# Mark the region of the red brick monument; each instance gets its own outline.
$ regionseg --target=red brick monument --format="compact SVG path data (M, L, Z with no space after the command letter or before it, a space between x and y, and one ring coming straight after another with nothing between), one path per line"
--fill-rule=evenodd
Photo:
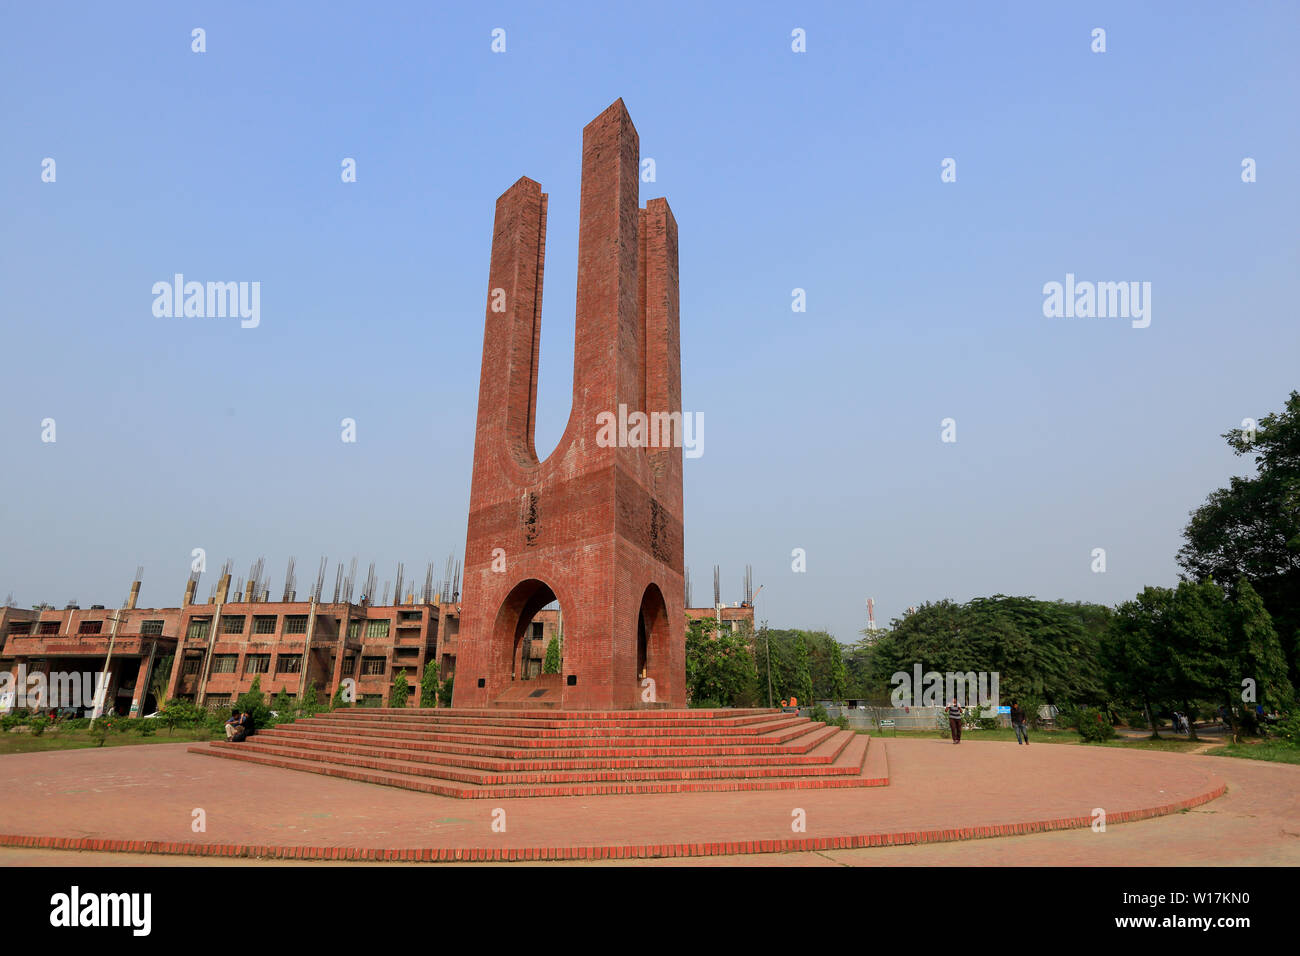
M523 177L498 199L495 212L467 539L454 705L459 708L546 703L566 710L685 706L682 449L679 441L610 442L601 438L600 417L644 414L667 428L681 417L677 226L665 198L639 207L639 137L621 99L585 127L583 141L573 399L568 424L553 454L539 462L534 443L547 200L538 183ZM536 611L557 598L564 618L562 673L523 681L520 657L525 630Z

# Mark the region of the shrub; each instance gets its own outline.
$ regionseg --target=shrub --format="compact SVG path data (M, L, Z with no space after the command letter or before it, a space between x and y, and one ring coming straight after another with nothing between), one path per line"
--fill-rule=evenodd
M938 728L942 739L951 739L951 727L946 713L942 711L937 715Z
M694 709L721 709L721 705L716 699L708 698L697 700L691 700L690 707Z
M91 723L91 719L82 717L84 718L67 718L59 723L60 730L82 730L88 728Z
M1066 703L1057 705L1056 725L1058 729L1077 729L1080 725L1082 711L1075 705Z
M0 718L0 729L7 733L15 727L26 724L27 720L26 716L15 713L5 715Z
M964 727L972 729L991 730L997 728L998 724L996 717L987 715L986 710L983 706L976 704L964 714Z
M330 710L348 706L350 705L343 700L343 686L341 682L336 688L336 690L331 699L330 704Z
M176 699L172 699L166 703L155 720L159 721L167 728L170 734L177 727L188 727L203 726L207 719L207 713L188 701Z
M27 724L30 732L32 736L41 736L50 724L49 718L43 715L38 715L28 719Z
M260 674L254 680L249 690L239 696L234 705L242 712L246 711L252 714L254 723L254 729L268 726L272 721L269 708L266 703L260 685ZM220 721L220 726L224 728L224 717Z
M1276 733L1289 744L1293 746L1300 746L1300 711L1296 711L1279 720L1276 726Z
M115 719L106 717L100 717L92 722L89 729L89 733L92 739L97 740L97 746L103 746L108 735L114 730Z
M155 724L155 720L142 720L138 719L131 722L141 737L150 737L155 735L157 729Z
M543 668L543 674L556 674L560 673L561 667L561 660L559 644L557 637L553 635L548 643L545 653Z
M281 719L291 716L293 708L293 703L285 689L282 687L275 697L271 707Z
M1026 716L1027 723L1031 729L1039 729L1042 719L1040 712L1045 703L1042 699L1037 697L1026 696L1019 699L1019 704Z
M454 686L454 675L443 682L439 692L439 704L443 707L449 707L452 705Z
M309 683L303 694L300 710L304 716L312 716L316 714L319 709L319 698L315 683Z
M427 661L424 667L420 681L420 698L419 703L422 708L437 707L438 682L438 669L434 661Z
M1078 710L1076 716L1078 731L1082 740L1090 742L1097 742L1111 739L1115 737L1115 730L1104 712L1090 707Z
M812 709L809 716L811 720L829 724L831 720L828 712L822 704L818 703Z
M390 694L390 707L403 708L406 706L409 696L409 686L406 677L405 669L398 671Z

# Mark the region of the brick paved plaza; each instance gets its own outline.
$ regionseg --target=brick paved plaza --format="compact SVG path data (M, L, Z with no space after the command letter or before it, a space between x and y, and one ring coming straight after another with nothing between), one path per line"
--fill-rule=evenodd
M885 740L890 772L889 787L785 792L649 794L490 801L466 801L261 766L207 759L186 752L186 744L12 755L0 788L0 861L7 863L176 863L181 853L334 859L573 859L596 857L664 858L663 862L766 864L940 864L1295 865L1300 858L1300 767L1204 756L1059 745L1020 748L1000 741L955 747L942 740ZM72 846L134 852L59 852L39 836L79 841ZM1087 827L1097 806L1108 813L1105 834ZM792 813L797 807L806 813L806 833L791 832ZM190 832L195 807L206 811L206 833ZM506 832L493 832L493 811L505 812ZM1020 829L1028 834L971 839ZM193 863L219 862L205 854Z

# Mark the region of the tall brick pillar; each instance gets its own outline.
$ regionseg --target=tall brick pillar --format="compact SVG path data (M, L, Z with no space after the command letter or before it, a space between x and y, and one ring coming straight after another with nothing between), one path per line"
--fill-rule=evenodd
M562 706L567 709L622 709L644 706L643 675L652 680L656 704L685 706L682 448L608 443L597 416L638 413L681 413L677 226L665 199L638 208L639 137L620 99L584 128L572 414L558 445L547 461L538 462L534 439L547 200L538 183L523 177L496 201L454 695L456 707L487 707L515 683L520 642L535 611L557 598L563 611L564 657L561 678Z

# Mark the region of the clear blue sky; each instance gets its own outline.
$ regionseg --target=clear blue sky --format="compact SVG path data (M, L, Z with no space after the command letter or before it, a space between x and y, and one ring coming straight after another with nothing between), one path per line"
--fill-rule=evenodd
M1118 603L1146 584L1171 584L1186 515L1231 474L1249 470L1216 436L1244 418L1277 410L1300 381L1297 136L1300 10L1295 4L795 4L355 4L7 4L0 16L0 355L0 599L120 605L136 565L146 566L142 604L178 604L195 546L215 563L232 556L237 575L264 554L277 591L287 556L297 555L302 592L321 555L379 562L380 581L463 549L494 199L523 174L550 192L537 448L544 456L560 437L570 406L581 127L621 95L658 170L641 197L668 196L680 227L684 406L705 415L705 455L686 462L686 549L698 604L711 597L711 565L723 566L724 600L738 601L744 564L753 564L759 615L775 626L823 627L851 642L874 595L882 622L925 600L1006 593ZM242 330L237 320L154 318L150 287L179 271L191 279L261 281L261 326ZM1084 280L1152 282L1152 322L1044 318L1042 286L1070 272ZM358 183L340 182L342 158L356 158ZM358 442L340 442L342 418L357 419ZM807 313L791 313L792 288L807 289ZM206 29L207 53L191 53L191 28ZM943 418L957 419L957 443L939 441ZM939 182L944 157L957 160L957 183ZM1257 160L1258 183L1241 182L1242 158ZM807 54L790 52L793 28L807 30ZM1106 548L1107 573L1091 572L1092 548ZM1106 29L1107 53L1090 51L1093 27ZM506 29L507 53L490 52L494 27ZM807 573L790 571L794 547L807 550ZM41 442L42 419L56 419L57 442ZM41 182L43 158L56 159L57 182Z

